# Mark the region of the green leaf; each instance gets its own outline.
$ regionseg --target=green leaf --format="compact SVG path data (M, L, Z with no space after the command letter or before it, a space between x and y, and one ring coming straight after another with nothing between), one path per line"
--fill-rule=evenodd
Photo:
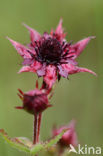
M63 130L61 133L49 141L47 141L49 142L45 144L45 148L48 148L56 144L57 144L57 142L61 139L63 135L67 130Z
M7 134L3 129L0 129L0 136L2 136L5 141L13 147L21 151L26 152L30 154L35 155L40 152L42 151L44 152L48 152L48 148L50 152L51 151L53 150L53 145L55 145L61 138L66 131L67 130L64 130L58 135L52 139L47 142L43 143L39 143L35 145L33 145L31 141L27 138L23 137L10 138Z
M34 155L41 151L49 152L48 151L48 147L50 152L51 151L53 150L52 147L54 145L60 140L63 135L67 130L63 130L60 134L55 137L47 142L43 143L40 144L40 143L33 146L31 149L30 153Z
M25 147L25 145L30 148L34 145L32 143L28 138L24 137L17 137L15 138L19 141L17 142L24 144Z
M35 155L39 152L44 149L44 148L43 144L37 143L39 144L34 145L31 149L30 154Z
M30 153L30 151L29 147L28 147L21 142L16 138L10 138L7 134L3 129L0 129L0 134L7 143L13 147L21 151L23 151L29 153Z

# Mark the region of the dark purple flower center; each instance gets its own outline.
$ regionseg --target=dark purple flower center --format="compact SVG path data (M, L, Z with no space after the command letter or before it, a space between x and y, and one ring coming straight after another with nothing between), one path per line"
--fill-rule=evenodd
M37 55L36 59L40 62L43 63L45 62L47 64L59 64L62 58L63 54L63 45L55 38L53 38L49 37L48 39L44 39L44 40L38 47L38 44L36 44L36 48L35 48Z

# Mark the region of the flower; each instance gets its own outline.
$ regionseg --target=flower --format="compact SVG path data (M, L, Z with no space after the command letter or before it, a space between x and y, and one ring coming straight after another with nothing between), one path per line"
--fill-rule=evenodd
M49 104L48 96L50 91L47 92L47 90L45 93L44 89L40 89L40 91L37 87L35 90L27 91L29 92L23 93L19 88L18 91L19 91L18 96L22 99L23 103L23 106L19 106L15 108L19 109L23 109L30 113L35 115L42 112L49 107L53 106Z
M53 133L53 137L59 134L64 130L66 129L67 130L59 141L58 143L60 146L61 147L65 148L63 147L70 147L68 146L73 145L75 148L78 144L77 135L75 131L75 122L76 121L72 120L69 125L60 127L59 129L54 128L52 132Z
M67 42L65 38L66 34L65 35L64 30L62 27L62 19L61 19L55 31L53 30L52 30L49 35L46 31L43 35L41 35L35 30L24 24L25 27L29 30L30 34L30 40L31 40L30 44L27 45L27 47L17 42L12 40L13 39L8 38L19 54L23 57L24 61L23 62L23 66L19 72L19 73L24 72L33 72L37 73L38 77L43 77L43 81L44 81L47 87L51 88L57 79L60 80L61 76L62 77L68 78L69 75L81 72L88 72L93 74L96 75L94 72L88 69L79 67L78 68L77 63L75 59L79 56L89 42L90 40L94 38L93 36L89 37L86 38L74 44L70 43Z

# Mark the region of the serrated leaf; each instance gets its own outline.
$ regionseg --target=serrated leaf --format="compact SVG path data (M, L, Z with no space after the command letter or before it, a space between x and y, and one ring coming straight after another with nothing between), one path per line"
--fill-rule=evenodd
M19 141L17 142L24 144L25 147L25 145L30 148L34 145L32 143L28 138L24 137L17 137L15 138Z
M12 146L13 147L21 151L25 151L24 152L30 153L30 150L27 146L20 142L19 141L17 138L10 138L7 134L3 129L0 129L0 134L6 142Z
M41 151L46 151L44 152L48 151L48 148L52 150L53 145L55 145L61 138L66 131L67 130L64 130L58 135L52 139L45 143L39 143L35 145L33 145L31 141L27 138L23 137L10 138L7 134L3 129L0 129L0 134L6 142L12 146L13 147L21 151L29 153L33 155L35 155L39 153Z
M41 151L48 151L48 147L50 151L50 147L52 151L53 150L52 147L54 145L58 142L66 131L67 130L63 130L61 133L52 139L45 143L39 144L41 143L34 145L36 146L32 147L31 151L29 152L34 155Z
M61 139L63 135L67 130L63 130L60 134L56 136L52 139L48 141L49 142L45 144L45 148L48 148L54 145Z
M44 149L44 148L43 144L37 143L39 144L34 145L31 149L30 154L35 155L39 152Z

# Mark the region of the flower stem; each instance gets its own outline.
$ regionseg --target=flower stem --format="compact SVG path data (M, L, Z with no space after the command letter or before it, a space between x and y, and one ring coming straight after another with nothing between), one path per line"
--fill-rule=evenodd
M42 117L42 113L40 113L38 117L38 125L37 138L37 142L39 142L40 134L41 122Z
M38 124L37 119L37 114L35 114L34 117L34 133L33 140L33 144L36 144L37 140L37 128Z

